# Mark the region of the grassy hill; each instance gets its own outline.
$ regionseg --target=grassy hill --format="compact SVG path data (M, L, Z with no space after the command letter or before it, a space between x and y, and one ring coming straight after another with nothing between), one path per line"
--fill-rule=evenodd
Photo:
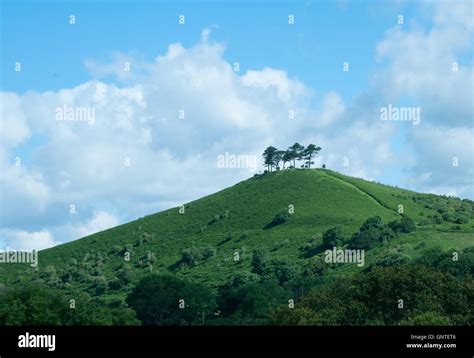
M400 209L403 205L403 214L413 219L418 226L415 232L399 236L384 245L378 245L365 254L365 268L389 256L399 256L412 261L431 249L443 251L465 249L474 245L473 201L418 193L350 177L328 170L314 169L310 170L286 170L255 176L224 190L184 205L184 209L172 208L87 237L39 252L39 269L34 269L24 265L0 265L0 283L10 287L27 280L39 279L66 290L83 290L106 299L123 299L140 278L150 273L171 273L216 288L237 274L249 271L252 253L256 250L264 250L270 259L282 259L290 262L301 273L314 259L314 255L305 255L300 248L308 243L318 246L323 232L339 224L347 237L353 234L368 217L378 216L386 223L401 218ZM351 264L334 267L327 277L345 275L365 269ZM125 272L131 277L130 284L117 287L110 283ZM271 223L279 213L286 213L286 221L277 225Z

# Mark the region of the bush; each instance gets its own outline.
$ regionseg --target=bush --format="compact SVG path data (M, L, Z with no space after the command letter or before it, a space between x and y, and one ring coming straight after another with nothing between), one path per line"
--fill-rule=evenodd
M296 272L293 266L288 260L284 259L281 259L277 260L272 260L271 263L271 271L273 275L278 281L280 285L281 285L293 279L296 274Z
M98 276L93 278L93 283L91 286L91 287L96 295L100 295L105 293L107 291L108 285L106 280L104 276Z
M416 226L414 222L411 218L405 216L400 219L400 221L393 221L388 224L389 227L395 232L404 233L408 233L412 232L416 230Z
M75 292L74 297L76 304L75 308L71 309L69 305L71 297L67 295L62 291L35 283L15 288L3 293L0 298L0 326L5 325L25 326L36 325L59 325L63 326L68 325L137 325L140 323L137 319L134 311L123 306L109 307L105 303L98 299L92 299L87 294Z
M283 212L277 214L270 223L265 226L265 229L268 229L282 224L288 221L290 216L287 212Z
M281 248L289 245L290 243L291 242L287 239L284 240L279 242L278 242L273 245L272 250L275 251Z
M378 216L373 216L375 217L370 217L364 222L360 228L360 231L365 231L371 229L381 229L383 228L383 224L382 219Z
M182 256L180 261L181 265L190 266L198 265L202 261L206 260L215 255L216 251L212 246L207 246L205 247L199 247L201 248L193 247L182 250Z
M304 276L309 277L322 276L327 272L328 266L321 257L315 257L304 270L303 273Z
M219 309L225 317L232 317L233 324L245 323L246 324L265 323L271 309L278 304L282 304L290 298L289 293L282 289L276 282L268 281L264 281L260 283L248 283L243 285L235 286L229 283L219 288L218 303Z
M292 318L291 324L336 325L396 325L413 322L409 324L440 324L448 323L458 325L471 325L472 319L471 309L472 293L472 278L461 281L452 276L430 268L412 265L403 265L395 267L377 268L369 272L358 273L350 276L337 279L319 286L301 299L298 304L298 309L305 310L301 316ZM271 318L270 324L284 322L289 313L287 308L282 305L282 310ZM404 298L404 309L399 309L397 303L398 298ZM426 312L425 317L416 317Z
M124 264L123 264L121 268L117 271L117 277L122 285L126 285L132 282L134 278L134 274L133 272L128 265Z
M323 248L326 249L331 249L338 246L343 245L344 241L344 237L342 232L342 228L340 226L336 226L324 232L322 239L323 243Z
M251 264L251 272L256 274L260 276L264 276L268 274L268 269L267 267L265 253L261 250L257 250L253 252Z
M371 228L366 230L357 232L359 233L354 234L352 238L349 246L353 249L362 249L366 250L371 248L377 245L380 241L381 235L381 231L375 228Z
M453 213L449 212L444 212L442 215L442 219L445 221L449 222L453 222L455 221L455 217Z
M151 275L142 279L127 298L127 303L136 311L137 316L144 325L179 325L204 324L207 318L212 317L216 307L215 298L209 288L202 285L181 280L175 276L163 275ZM180 308L179 304L184 304L184 308Z
M122 285L120 280L116 277L114 278L108 282L108 288L114 291L117 291L121 289Z
M420 220L418 224L420 226L428 226L432 224L433 223L431 219L427 218L424 218Z
M456 214L455 216L454 223L459 224L465 224L469 222L469 216L466 214Z
M439 213L435 213L437 214L431 215L429 216L432 220L434 224L441 224L443 223L443 219L442 217Z

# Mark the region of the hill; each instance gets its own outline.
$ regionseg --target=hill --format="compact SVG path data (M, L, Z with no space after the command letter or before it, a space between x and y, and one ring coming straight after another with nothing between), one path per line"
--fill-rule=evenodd
M417 193L350 177L328 170L314 169L310 170L287 170L258 175L219 192L186 204L182 207L169 209L96 234L39 252L39 270L19 265L0 265L0 282L9 286L32 275L52 276L52 280L66 280L67 285L94 292L90 287L100 282L108 283L125 267L131 271L135 280L151 272L158 273L170 272L215 287L225 282L238 273L249 271L251 255L256 250L266 251L270 259L288 259L301 272L312 258L302 254L301 246L309 242L316 245L325 231L336 225L341 225L344 235L352 235L368 217L378 216L386 223L400 218L402 214L412 218L418 225L417 231L396 239L386 245L374 248L365 255L367 264L381 259L391 251L413 260L430 247L461 250L473 245L473 201ZM102 295L123 297L128 290L126 286L118 290L104 289ZM336 275L341 272L362 270L355 265L346 265L331 272ZM272 220L280 213L286 213L285 222L272 227ZM80 268L77 279L67 277L67 273L76 266Z

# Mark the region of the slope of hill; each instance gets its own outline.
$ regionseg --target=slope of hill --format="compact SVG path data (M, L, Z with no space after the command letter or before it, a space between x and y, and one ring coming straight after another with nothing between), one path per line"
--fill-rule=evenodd
M310 170L285 170L256 176L216 193L186 204L181 208L169 209L87 237L39 252L39 270L22 265L0 265L0 282L7 286L37 277L57 286L80 289L107 298L125 297L131 286L125 285L115 288L111 282L119 275L130 274L130 284L150 273L173 273L215 287L224 283L237 273L249 271L252 253L256 250L264 250L270 259L288 260L301 273L314 258L302 253L301 246L309 242L320 244L322 233L339 224L347 237L354 233L368 217L379 216L385 223L402 218L399 212L403 207L403 215L413 218L418 227L417 231L396 238L385 245L377 246L366 253L366 267L394 253L412 261L431 248L461 250L474 245L473 201L417 193L346 176L329 170L314 169ZM342 275L364 269L355 265L344 265L331 270L330 275Z

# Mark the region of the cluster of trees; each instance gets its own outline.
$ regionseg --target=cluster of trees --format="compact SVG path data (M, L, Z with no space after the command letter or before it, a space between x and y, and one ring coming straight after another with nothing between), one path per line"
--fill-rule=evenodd
M126 306L120 300L104 302L97 298L93 298L84 292L71 292L67 293L63 290L50 287L42 283L36 282L29 284L1 290L0 295L0 325L11 325L15 326L26 325L140 325L141 323L137 318L134 310Z
M323 233L322 238L315 238L299 247L306 257L310 257L328 249L332 250L333 247L339 247L346 246L350 249L363 249L367 250L377 245L385 243L395 238L399 233L409 233L416 230L416 226L413 220L405 215L401 219L392 221L385 225L382 220L378 215L373 217L369 217L353 235L347 236L344 234L341 226L336 226L329 229Z
M332 282L320 285L318 289L314 289L300 300L294 309L290 309L286 306L281 306L270 313L269 323L277 325L470 325L474 324L471 307L472 277L460 281L453 276L425 266L408 264L396 267L377 268L369 272L360 273L344 278L339 278Z
M454 261L447 254L436 251L428 251L414 264L405 263L394 267L379 266L345 277L339 277L329 280L321 274L330 268L320 260L313 260L304 273L297 272L291 264L284 260L268 260L265 251L254 251L252 258L250 272L239 274L215 290L201 283L190 282L176 275L151 274L144 277L135 285L124 302L120 299L105 302L81 292L67 292L35 283L10 289L0 288L0 325L260 325L470 325L474 324L471 305L472 300L474 249L469 249L459 253L460 261ZM73 309L71 299L75 301Z
M303 161L300 167L303 168L311 168L311 165L314 164L313 158L321 151L321 147L311 144L306 147L297 143L295 143L286 150L279 150L272 146L267 147L263 153L264 163L268 171L272 171L274 167L276 170L285 169L286 162L292 164L289 168L296 168L297 161ZM280 163L282 163L282 167L280 169Z
M263 324L286 325L470 325L474 323L471 309L474 268L474 247L460 252L458 260L453 260L452 251L431 250L426 252L414 262L395 251L389 252L361 272L347 277L336 278L325 274L333 269L318 253L335 246L359 249L368 249L416 229L414 221L405 216L385 224L379 216L369 217L351 237L344 235L342 228L337 226L315 236L300 248L310 260L305 268L299 270L287 259L268 259L266 251L258 250L253 252L249 270L233 277L221 286L212 288L203 284L189 281L178 275L147 274L138 282L129 264L123 263L110 280L105 280L104 269L108 254L101 252L88 252L82 260L72 259L64 272L58 272L52 267L47 267L34 276L32 282L19 284L13 288L0 287L0 325L254 325ZM193 247L183 250L180 264L195 265L215 254L214 247ZM122 298L104 300L93 296L116 290L129 293L126 299ZM72 291L69 284L73 280L79 280L85 290ZM275 217L271 224L280 225L289 218L282 214ZM142 258L143 262L154 261L148 253ZM113 251L119 253L125 249L117 246ZM132 250L134 245L127 245L126 250ZM240 238L248 238L245 233Z
M470 219L474 218L474 201L467 199L462 199L451 197L431 195L418 195L412 197L413 201L423 205L427 208L436 211L436 214L429 215L420 221L420 225L442 224L443 222L447 222L457 224L464 224L468 223Z

